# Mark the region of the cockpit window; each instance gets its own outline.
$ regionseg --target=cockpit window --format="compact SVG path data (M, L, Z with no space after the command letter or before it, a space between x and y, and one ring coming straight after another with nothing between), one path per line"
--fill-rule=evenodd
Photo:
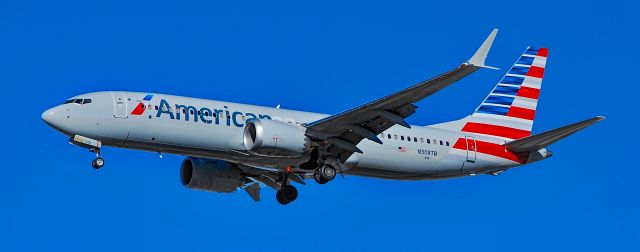
M70 100L66 100L63 104L75 103L76 104L87 104L92 102L92 100L90 99L68 99Z

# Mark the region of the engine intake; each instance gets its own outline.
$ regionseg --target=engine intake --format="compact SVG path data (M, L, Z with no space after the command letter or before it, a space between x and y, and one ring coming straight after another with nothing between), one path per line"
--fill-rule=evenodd
M190 157L188 157L183 160L180 171L180 178L182 185L188 188L219 192L233 192L243 185L249 180L243 176L240 169L224 161Z
M244 129L243 142L247 151L256 154L271 156L298 156L304 153L308 150L308 138L306 137L304 128L287 123L273 120L261 119L248 120Z

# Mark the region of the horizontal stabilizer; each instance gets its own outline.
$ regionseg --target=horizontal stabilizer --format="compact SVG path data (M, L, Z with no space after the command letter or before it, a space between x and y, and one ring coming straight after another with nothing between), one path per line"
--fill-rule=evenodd
M512 141L504 145L510 150L516 152L533 151L538 150L547 146L578 131L587 127L595 123L604 119L605 117L601 116L597 116L597 117L555 129L538 134Z

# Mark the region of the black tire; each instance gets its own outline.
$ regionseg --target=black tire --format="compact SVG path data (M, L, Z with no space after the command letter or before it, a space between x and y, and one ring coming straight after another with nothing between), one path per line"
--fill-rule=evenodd
M320 168L319 173L324 180L329 181L333 180L336 176L337 173L334 167L327 165L325 165Z
M282 195L282 190L278 190L276 193L276 198L279 204L280 203L281 205L285 205L289 203L289 202L284 199Z
M294 186L288 185L281 190L282 191L282 195L285 200L289 202L292 202L296 200L298 196L298 192L296 188Z
M314 180L319 184L326 184L328 181L322 178L322 177L319 172L315 172L314 175Z
M104 166L104 159L100 158L97 158L92 161L92 167L95 169L99 169Z

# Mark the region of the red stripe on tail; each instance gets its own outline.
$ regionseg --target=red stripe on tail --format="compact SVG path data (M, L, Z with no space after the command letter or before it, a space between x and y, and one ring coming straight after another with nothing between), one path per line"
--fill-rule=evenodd
M511 106L509 110L506 115L506 116L524 119L531 120L533 120L535 116L535 110L532 110L524 108L513 106Z
M538 52L537 56L548 57L548 48L540 48Z
M526 75L527 76L535 77L539 78L543 78L544 72L545 69L541 67L533 66L532 65L529 69L529 70Z
M494 125L479 123L471 122L467 122L461 131L468 132L477 133L496 136L508 138L513 139L517 139L529 136L530 135L530 131L518 129L513 128L509 127Z
M536 88L534 88L522 86L518 91L516 95L516 96L529 98L534 99L538 99L540 94L540 90Z

